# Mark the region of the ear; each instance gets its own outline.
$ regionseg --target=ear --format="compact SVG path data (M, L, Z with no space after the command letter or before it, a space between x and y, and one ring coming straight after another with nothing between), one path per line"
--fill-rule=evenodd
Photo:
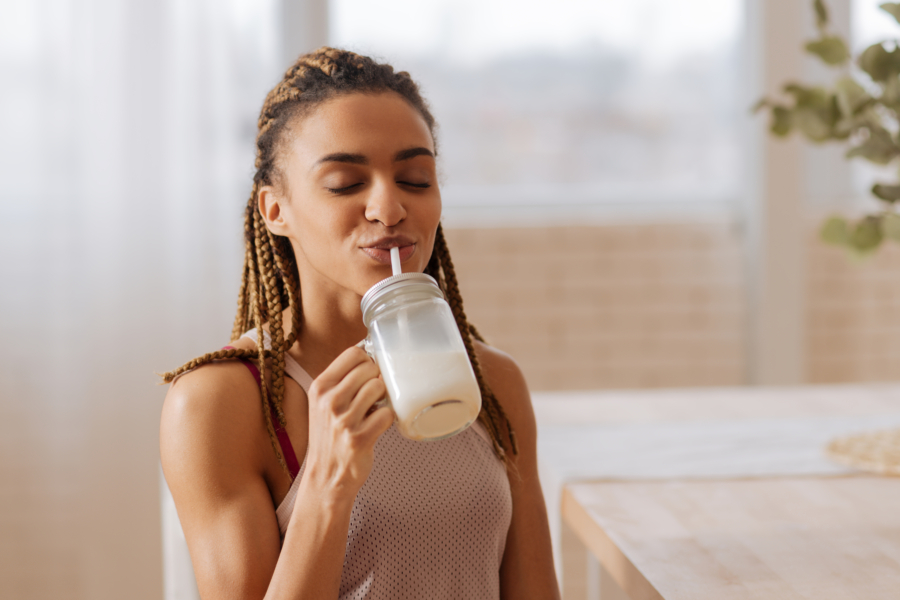
M281 205L285 200L275 189L273 186L264 186L259 190L258 197L258 209L264 220L268 229L274 234L285 236L287 235L287 224L285 223L281 209Z

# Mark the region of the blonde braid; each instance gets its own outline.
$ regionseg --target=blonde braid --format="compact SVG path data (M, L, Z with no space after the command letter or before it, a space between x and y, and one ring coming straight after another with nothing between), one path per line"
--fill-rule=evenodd
M248 286L250 290L250 305L252 309L253 319L257 334L257 344L256 361L260 379L261 407L271 445L282 468L287 472L287 465L280 448L271 415L269 392L267 382L267 358L272 354L266 351L264 340L264 328L263 304L261 300L264 296L260 287L265 283L260 280L260 271L256 253L251 252L248 256L250 263ZM259 212L254 210L252 220L260 219ZM259 246L258 234L254 239L254 247Z
M270 243L270 234L261 215L256 213L256 233L257 259L260 265L260 270L268 315L269 332L271 339L271 349L273 353L272 370L272 394L270 399L280 425L285 426L282 404L284 396L284 369L285 359L284 334L282 322L282 310L281 297L278 287L273 265L272 251ZM258 330L259 336L263 335L262 330Z
M478 341L486 344L487 342L486 340L473 324L469 323L469 329L471 334L474 339Z
M289 258L285 238L276 236L269 231L269 240L273 249L276 265L284 280L287 296L288 304L291 310L292 321L290 334L284 344L285 351L290 349L298 339L301 323L302 307L299 301L299 282L295 276L292 263L293 259Z
M257 351L233 348L228 348L205 354L205 355L191 360L175 370L161 374L163 383L169 384L177 377L200 366L210 363L216 360L237 359L254 359L257 355Z
M251 262L250 255L253 251L254 234L251 227L255 205L254 201L258 193L258 183L254 182L250 198L244 212L244 232L245 250L241 281L238 297L237 309L231 336L231 342L235 341L249 329L250 316L249 311L249 291L248 284Z

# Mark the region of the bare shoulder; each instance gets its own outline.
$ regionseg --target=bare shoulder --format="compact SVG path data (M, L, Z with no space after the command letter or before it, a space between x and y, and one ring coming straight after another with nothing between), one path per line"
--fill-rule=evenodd
M253 376L245 366L234 360L224 360L213 362L199 367L178 377L171 385L165 399L162 415L162 425L164 432L176 434L185 429L195 432L199 426L212 425L217 427L226 426L232 421L237 421L232 415L240 416L249 409L256 408L252 402L247 402L248 395L259 394ZM239 340L231 345L238 348L246 348L248 340ZM168 436L164 436L160 442L168 442Z
M515 360L508 354L481 342L474 341L475 351L482 369L486 382L491 389L510 420L520 445L531 446L536 443L536 423L530 395L525 378Z
M202 477L211 484L227 487L233 478L255 472L262 472L262 458L267 447L267 439L261 439L259 432L266 430L258 403L249 399L258 398L259 392L255 380L247 368L239 362L231 360L207 364L181 376L172 384L165 398L161 419L160 434L161 461L170 488L183 479L189 481L196 477Z
M201 366L177 379L170 387L163 406L160 431L160 450L162 466L190 552L199 588L204 597L262 597L274 570L280 548L278 523L266 473L266 460L274 461L266 431L256 380L246 366L235 360L223 360Z

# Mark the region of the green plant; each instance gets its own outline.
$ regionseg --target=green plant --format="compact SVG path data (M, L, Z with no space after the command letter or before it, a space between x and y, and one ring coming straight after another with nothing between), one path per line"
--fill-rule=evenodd
M770 130L775 136L785 137L795 130L814 143L841 142L850 146L846 158L860 158L876 165L895 165L900 180L900 39L887 40L869 46L854 59L844 39L830 32L828 11L823 0L813 0L819 38L804 45L806 52L815 56L830 67L841 69L844 73L831 88L819 86L811 87L790 81L782 88L789 102L781 103L764 98L757 103L753 111L767 109L770 114ZM867 254L877 249L884 239L891 239L900 242L900 215L896 212L900 201L900 181L874 184L870 192L882 202L882 210L853 221L836 216L827 220L821 228L821 238L827 242L845 247L855 254ZM900 22L900 3L884 3L879 7Z

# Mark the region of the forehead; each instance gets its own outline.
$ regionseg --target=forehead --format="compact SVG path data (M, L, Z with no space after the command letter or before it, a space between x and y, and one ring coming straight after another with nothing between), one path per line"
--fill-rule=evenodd
M391 92L374 94L357 93L340 96L327 100L310 112L298 117L296 123L292 123L289 145L293 158L303 163L312 164L324 155L341 152L361 154L376 160L379 154L393 156L397 151L413 147L424 147L434 151L434 143L426 122L419 112L398 94Z

